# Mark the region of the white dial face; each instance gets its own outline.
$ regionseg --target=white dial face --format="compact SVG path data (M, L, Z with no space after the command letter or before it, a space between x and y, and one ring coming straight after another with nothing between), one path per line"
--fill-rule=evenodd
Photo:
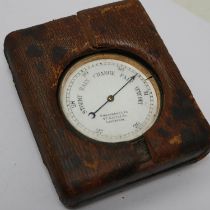
M61 108L66 118L73 127L78 131L89 138L103 142L114 143L134 140L135 139L141 136L154 124L158 116L160 108L160 94L157 83L149 71L141 64L131 59L124 56L113 54L98 54L83 59L68 69L68 70L61 83L59 97Z

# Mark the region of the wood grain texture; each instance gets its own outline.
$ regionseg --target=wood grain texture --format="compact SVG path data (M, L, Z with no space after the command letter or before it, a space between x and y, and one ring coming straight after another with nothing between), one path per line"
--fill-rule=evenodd
M10 33L5 40L5 54L11 70L17 90L29 122L44 162L49 171L53 182L61 200L67 207L74 206L86 200L116 188L181 164L200 159L210 151L210 129L208 124L197 105L190 91L178 70L142 5L136 0L127 0L83 11L74 16L64 18L41 25ZM155 125L137 141L114 144L102 143L87 139L74 132L66 121L59 107L57 94L60 81L67 67L80 58L97 52L117 52L131 57L148 65L159 80L163 98L162 111Z

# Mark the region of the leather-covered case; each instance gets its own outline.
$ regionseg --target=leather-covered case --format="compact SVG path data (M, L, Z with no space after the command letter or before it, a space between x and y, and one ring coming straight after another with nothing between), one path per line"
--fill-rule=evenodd
M190 91L143 7L138 0L127 0L79 12L77 15L64 18L40 25L10 33L5 39L5 54L11 70L17 90L29 122L43 159L62 202L69 207L108 191L176 166L198 160L205 156L210 150L210 129L208 124L197 105ZM66 68L80 58L97 52L112 52L124 54L148 65L158 78L162 92L162 108L159 118L153 127L140 138L135 141L115 144L101 143L87 139L71 130L60 109L57 96L60 79Z

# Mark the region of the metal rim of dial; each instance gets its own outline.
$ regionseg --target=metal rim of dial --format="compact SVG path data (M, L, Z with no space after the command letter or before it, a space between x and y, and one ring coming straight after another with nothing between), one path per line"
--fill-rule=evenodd
M161 104L161 96L159 87L156 80L150 70L146 68L143 64L129 57L120 54L108 53L99 53L83 58L67 69L67 70L61 82L59 89L59 101L61 109L65 117L72 127L85 136L91 139L102 142L113 143L125 142L134 140L140 137L153 126L159 116ZM139 82L142 81L149 89L149 97L153 97L153 103L155 104L152 111L150 111L153 116L150 116L149 119L143 127L143 123L139 121L141 128L138 127L138 121L134 120L130 120L131 132L124 133L120 134L120 129L122 130L123 126L119 129L116 129L125 122L119 122L122 120L126 121L129 117L126 110L121 109L119 103L119 113L115 109L109 113L107 106L112 105L118 100L112 97L121 85L119 87L113 88L113 94L108 91L106 97L104 97L104 101L99 99L100 103L96 102L100 104L105 104L106 108L106 114L100 110L96 117L94 111L96 111L98 106L94 103L98 99L91 97L93 92L101 88L96 86L91 93L87 91L84 96L83 102L80 103L80 98L76 99L75 94L81 95L79 87L82 82L76 81L88 72L93 71L97 72L96 65L101 61L106 62L110 62L117 65L121 65L129 69L133 70L131 77L128 77L122 85L132 77L138 73ZM107 128L111 118L115 118L116 123L111 124L111 127L115 126L116 130L118 130L114 136L114 130L110 128L103 134L105 126ZM98 115L99 117L104 119L104 127L102 121L97 122ZM93 124L95 119L95 126L93 125L89 129L88 124ZM89 102L85 95L91 95ZM103 88L110 85L109 80ZM73 89L74 85L78 86L77 90ZM79 108L74 114L75 106ZM89 108L83 110L82 106L86 106ZM90 109L90 103L93 103L93 107ZM115 70L111 67L107 69ZM88 84L84 84L85 89ZM127 93L123 93L129 95L131 93ZM125 123L124 129L127 124ZM91 72L92 75L93 78L93 72ZM131 112L131 109L127 112ZM136 122L136 128L134 127ZM109 129L111 130L109 135Z

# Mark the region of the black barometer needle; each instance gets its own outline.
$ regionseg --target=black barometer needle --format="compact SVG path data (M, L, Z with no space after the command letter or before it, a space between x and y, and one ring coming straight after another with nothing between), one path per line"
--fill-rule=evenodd
M96 116L96 113L104 107L107 103L112 102L114 101L114 97L122 90L131 82L135 80L135 79L138 74L135 74L137 75L132 76L125 85L122 86L115 94L108 96L106 102L101 106L94 112L91 112L87 115L90 116L92 117L93 120Z

